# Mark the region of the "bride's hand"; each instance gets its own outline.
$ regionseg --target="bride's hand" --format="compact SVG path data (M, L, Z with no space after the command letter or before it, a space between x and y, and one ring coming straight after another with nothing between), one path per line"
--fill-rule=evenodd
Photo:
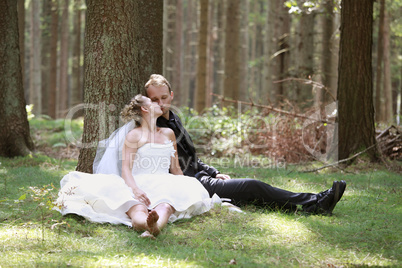
M134 189L133 188L133 193L136 199L141 202L145 204L147 206L149 206L151 203L145 192L138 188Z

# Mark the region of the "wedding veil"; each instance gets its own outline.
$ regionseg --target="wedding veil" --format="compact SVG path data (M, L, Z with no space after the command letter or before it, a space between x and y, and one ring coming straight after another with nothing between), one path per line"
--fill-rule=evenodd
M122 151L126 136L136 125L134 120L130 121L112 133L109 138L106 139L99 142L94 162L93 163L93 173L96 174L100 173L103 174L113 174L121 176L122 164Z

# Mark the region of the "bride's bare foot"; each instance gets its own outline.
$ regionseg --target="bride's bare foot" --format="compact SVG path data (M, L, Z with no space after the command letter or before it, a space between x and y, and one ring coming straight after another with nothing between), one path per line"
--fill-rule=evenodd
M157 222L159 218L159 217L158 213L154 210L151 210L147 218L147 223L149 232L154 236L157 236L160 232L159 228L158 227Z

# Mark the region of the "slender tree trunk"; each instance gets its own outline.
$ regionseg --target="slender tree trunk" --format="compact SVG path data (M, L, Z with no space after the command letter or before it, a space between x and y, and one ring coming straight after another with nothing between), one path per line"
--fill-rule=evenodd
M182 90L181 105L185 106L189 105L189 97L191 74L191 69L193 58L192 50L193 22L193 18L192 14L193 10L193 1L187 1L187 8L185 13L184 11L184 19L186 22L185 26L184 45L184 64L183 77Z
M322 50L321 67L322 71L321 80L323 85L327 87L330 92L337 90L330 87L333 83L332 80L334 80L333 73L333 58L332 54L333 48L333 44L332 37L334 33L334 16L333 12L334 8L334 4L332 0L326 0L324 3L323 26L322 39ZM318 101L323 102L334 101L327 92L323 90L320 90L322 96Z
M384 43L383 47L384 57L384 72L383 89L385 102L384 105L384 122L389 123L393 123L393 112L392 103L393 99L392 94L391 69L390 52L391 54L390 43L390 32L389 15L387 11L385 11L384 18L384 35L383 39Z
M68 61L69 51L69 9L68 11L69 4L69 0L65 0L61 2L64 3L63 8L61 20L61 29L60 52L60 63L59 86L59 95L58 102L59 106L57 110L58 110L58 117L63 117L67 113L68 105L68 72L69 65Z
M209 0L200 0L201 7L200 24L200 29L198 39L198 55L197 72L196 91L194 103L195 103L195 110L200 113L204 110L206 106L207 76L207 52L208 30L208 18Z
M190 48L190 52L188 61L189 65L187 70L188 74L188 94L189 106L194 108L195 104L194 103L194 98L195 90L196 86L197 64L198 34L200 26L199 25L199 1L191 1L191 9L189 9L189 14L192 18L191 31L189 43Z
M182 36L183 38L182 29L182 20L183 14L182 10L183 6L182 4L182 0L177 0L176 7L176 11L175 34L175 55L173 64L174 68L174 74L172 82L174 86L175 90L175 96L174 100L177 105L180 106L182 105L182 84L181 86L182 80Z
M240 79L239 100L245 100L249 99L248 92L249 92L248 75L248 63L249 59L248 55L249 45L248 47L249 37L248 29L249 19L249 0L241 0L240 17L240 36L239 45L240 43L239 59L240 67L239 65Z
M224 13L225 7L223 0L216 0L212 2L216 5L216 38L214 48L214 61L215 65L214 86L214 93L221 95L223 94L224 68L224 53L225 33L224 29L225 29Z
M315 15L314 12L309 12L307 8L303 8L299 24L299 35L297 47L298 59L297 61L298 65L298 77L304 79L313 79L314 73L314 31L314 19ZM299 104L303 104L307 102L310 102L313 98L312 86L301 83L297 83L298 98ZM303 7L306 0L298 0L299 6Z
M0 35L2 39L0 43L0 115L0 156L10 157L28 155L34 146L30 136L29 127L25 105L26 105L24 95L19 47L19 34L18 25L17 2L14 0L0 0L0 28Z
M289 40L290 36L290 27L291 21L289 13L287 8L283 5L283 1L278 0L276 7L276 14L274 34L276 43L275 44L275 51L273 60L275 61L275 67L272 72L274 80L272 81L282 80L288 76L288 71L290 56L290 44ZM278 103L284 99L285 95L285 83L275 83L273 86L273 90L270 97L272 101Z
M267 101L274 90L273 77L273 71L276 67L275 63L274 56L276 45L276 40L274 30L275 32L275 20L277 13L277 0L267 0L267 21L265 31L264 59L264 79L263 86L260 91L259 95L263 101Z
M23 89L25 90L25 39L25 15L26 17L25 10L25 0L18 0L18 19L19 39L20 59L21 63L22 77Z
M30 79L30 93L29 95L30 103L34 104L33 111L34 114L38 115L42 113L41 84L41 45L40 14L40 0L32 0L31 21L31 53L30 68L31 72Z
M165 20L164 28L165 26L164 33L164 67L163 72L165 77L174 87L174 83L176 83L175 72L175 67L174 65L176 53L175 52L176 30L176 8L177 0L166 0L162 2L164 2L165 12ZM179 105L174 98L172 105Z
M213 90L214 84L213 76L214 68L214 58L213 54L214 42L215 40L213 31L214 31L213 27L214 23L213 18L214 20L214 5L210 0L209 4L208 19L208 28L207 49L207 67L206 88L206 107L211 107L212 105L212 96L211 94Z
M74 106L78 104L82 103L82 94L81 89L82 91L81 80L81 10L82 0L74 0L74 4L73 37L72 60L72 75L71 98L71 102L70 107ZM83 113L77 113L76 116L81 116Z
M376 75L375 102L375 117L376 121L383 121L384 116L382 106L384 105L383 101L382 90L382 79L383 69L382 71L383 57L384 53L383 49L384 41L383 43L384 29L384 24L385 4L385 0L380 0L380 6L379 25L378 30L377 53Z
M373 93L371 60L372 54L373 0L363 0L359 1L347 0L342 0L341 22L340 57L338 85L338 99L339 147L338 159L346 159L351 154L364 148L368 148L376 143L375 137L374 116ZM377 159L376 147L368 151L373 161Z
M224 91L224 96L228 98L236 100L239 99L240 85L240 46L239 42L240 38L240 8L241 0L232 0L227 2L226 18L226 22L225 55L225 68ZM228 105L227 103L223 105Z
M41 84L42 97L41 101L42 105L42 114L48 115L49 113L48 109L49 89L50 62L50 42L51 12L51 0L42 1L42 19L41 17L42 25L41 27L42 31L41 38L42 42L41 51Z
M49 85L48 113L51 118L56 118L57 89L57 73L58 68L57 61L58 32L58 28L59 16L58 14L59 6L58 0L52 0L51 3L52 7L51 8L51 25L50 29L51 33L50 46L50 71L48 79L49 79L48 85Z

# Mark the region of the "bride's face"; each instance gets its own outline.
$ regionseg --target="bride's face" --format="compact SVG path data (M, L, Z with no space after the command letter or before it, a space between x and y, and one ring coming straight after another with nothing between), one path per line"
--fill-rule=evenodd
M152 115L154 115L158 117L162 115L163 113L160 106L159 106L157 102L152 102L150 98L143 96L144 100L144 106L148 108L149 108L150 111Z

